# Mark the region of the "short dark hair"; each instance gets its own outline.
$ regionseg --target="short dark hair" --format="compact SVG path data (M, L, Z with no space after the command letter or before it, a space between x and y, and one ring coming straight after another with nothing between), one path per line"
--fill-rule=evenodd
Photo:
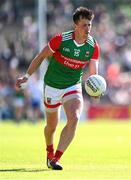
M81 7L77 8L73 14L73 20L76 25L80 19L80 18L84 18L90 20L92 20L94 18L94 14L93 11L85 7Z

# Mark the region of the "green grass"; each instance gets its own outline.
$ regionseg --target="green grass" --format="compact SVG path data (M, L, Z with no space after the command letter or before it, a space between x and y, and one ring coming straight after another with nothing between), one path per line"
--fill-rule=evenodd
M34 125L25 122L18 125L11 122L1 122L0 125L0 180L8 179L11 180L27 180L31 179L36 180L66 180L64 179L73 180L121 180L131 179L131 122L105 121L99 121L93 122L79 123L77 130L76 136L69 149L67 150L62 158L61 162L64 168L64 171L56 171L48 170L45 163L46 159L45 145L44 143L43 132L44 122L39 123ZM65 123L61 123L58 128L56 135L55 148L58 141L58 138L61 130Z

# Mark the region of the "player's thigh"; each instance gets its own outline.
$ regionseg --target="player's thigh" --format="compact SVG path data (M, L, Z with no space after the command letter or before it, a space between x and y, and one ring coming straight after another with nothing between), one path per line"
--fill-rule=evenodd
M83 106L83 99L81 98L74 98L72 99L71 99L67 101L63 104L64 108L67 118L68 121L75 121L79 120L80 116Z

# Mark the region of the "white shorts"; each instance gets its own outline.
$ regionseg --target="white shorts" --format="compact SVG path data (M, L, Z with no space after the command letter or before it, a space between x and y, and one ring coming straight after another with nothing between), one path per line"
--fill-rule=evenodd
M81 84L78 84L74 85L64 89L59 89L51 87L47 85L45 86L44 93L44 98L45 110L49 112L53 112L55 111L63 104L67 101L71 99L78 98L76 99L80 99L80 101L83 101L82 93L82 89Z

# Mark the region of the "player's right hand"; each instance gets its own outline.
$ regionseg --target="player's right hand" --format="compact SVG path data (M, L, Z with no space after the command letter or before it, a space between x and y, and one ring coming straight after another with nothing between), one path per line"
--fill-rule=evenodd
M25 75L21 77L20 77L16 80L15 87L16 91L20 91L22 88L21 84L24 83L26 83L28 81L28 77Z

